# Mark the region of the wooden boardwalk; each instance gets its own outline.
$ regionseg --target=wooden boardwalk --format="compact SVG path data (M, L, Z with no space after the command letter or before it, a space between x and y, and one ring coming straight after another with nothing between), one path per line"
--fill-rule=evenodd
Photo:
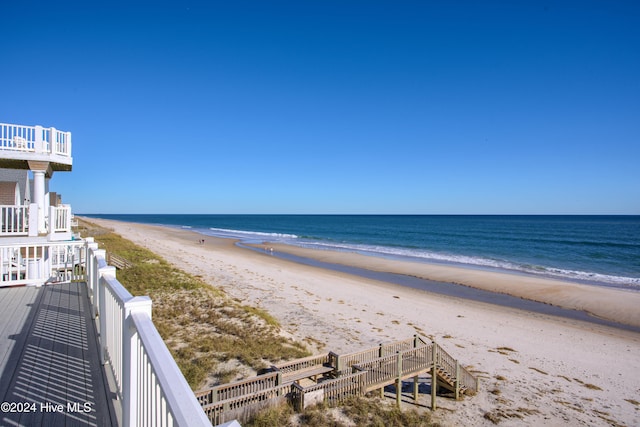
M358 352L341 355L331 352L273 365L270 372L248 379L196 392L196 396L213 425L234 419L245 421L262 409L288 401L299 411L310 405L321 403L332 405L338 404L351 396L360 396L378 389L383 395L385 386L395 385L396 402L399 408L401 401L403 380L413 378L413 399L418 401L419 375L428 374L431 378L431 408L436 410L436 395L439 388L451 390L456 401L463 394L474 394L478 389L478 379L435 342L427 341L416 335L410 339L384 344Z
M105 385L105 377L98 356L94 324L91 319L85 283L68 283L38 287L23 287L0 288L0 401L3 405L0 415L0 425L19 426L105 426L118 425L112 394Z

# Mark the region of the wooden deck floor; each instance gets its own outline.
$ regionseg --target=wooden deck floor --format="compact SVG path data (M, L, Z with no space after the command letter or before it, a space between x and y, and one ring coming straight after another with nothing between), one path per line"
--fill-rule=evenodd
M3 407L0 411L0 426L104 426L117 425L112 394L105 386L105 378L98 356L95 329L90 317L85 285L81 282L37 287L22 287L0 288L0 401Z

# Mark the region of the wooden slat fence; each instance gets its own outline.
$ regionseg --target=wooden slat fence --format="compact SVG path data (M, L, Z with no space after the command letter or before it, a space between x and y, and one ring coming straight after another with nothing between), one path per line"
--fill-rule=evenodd
M291 399L292 384L284 384L273 388L208 404L203 406L203 410L213 425L221 424L235 419L240 420L247 420L263 409L283 403Z
M329 363L329 353L325 353L318 355L310 356L305 358L293 360L294 361L285 362L274 365L274 369L275 368L284 376L303 370L310 369L318 366L322 366Z
M318 403L327 403L330 405L337 405L349 397L363 395L364 393L363 385L364 385L363 379L366 373L364 372L359 372L346 376L326 381L319 384L304 387L296 383L292 384L292 391L291 400L296 410L301 411L308 406Z
M412 373L419 372L423 372L433 366L433 342L428 345L419 347L401 352L400 354L402 358L402 371Z
M273 372L255 378L217 387L211 390L195 393L213 424L220 423L233 419L245 420L263 408L287 400L291 401L298 411L312 404L323 402L331 405L338 404L349 396L360 395L406 379L428 373L432 376L435 370L439 384L455 390L457 399L459 392L478 391L477 379L436 343L414 336L413 338L386 344L351 354L341 355L332 352L278 364L272 367ZM304 386L294 381L315 376L321 369L325 374L327 369L331 369L330 379L325 376L319 383L308 386ZM432 404L435 408L435 394L432 394ZM417 398L417 388L414 392L414 398Z
M384 356L413 348L422 345L428 344L416 335L412 338L385 344L381 344L377 347L372 348L357 352L344 355L338 355L334 353L330 353L333 366L336 366L339 374L351 373L351 368L354 364L358 364L380 358Z
M132 267L133 265L132 263L124 258L114 254L109 253L108 256L108 263L121 270L123 269Z
M381 386L398 377L398 370L397 355L391 355L369 361L353 366L356 371L364 372L364 379L363 379L365 390L368 391L380 388Z
M278 372L272 372L260 376L228 384L225 384L214 387L212 389L200 391L195 393L196 397L200 403L204 406L212 403L230 399L275 388L278 384Z
M456 360L450 355L440 348L438 348L436 362L437 366L451 375L455 377L456 369Z

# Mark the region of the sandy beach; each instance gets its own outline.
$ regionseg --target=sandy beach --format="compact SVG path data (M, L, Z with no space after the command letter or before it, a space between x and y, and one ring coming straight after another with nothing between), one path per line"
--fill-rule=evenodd
M489 418L500 420L500 425L640 426L640 333L559 317L442 295L285 260L271 255L271 250L253 250L237 247L232 240L206 237L192 231L90 218L86 220L112 229L124 237L153 251L178 267L222 289L233 297L266 310L280 321L284 333L309 345L312 351L349 352L418 334L436 340L465 366L481 377L481 389L478 395L457 402L440 397L434 419L444 425L486 426L495 424ZM326 262L355 266L375 271L393 272L445 282L457 283L543 302L566 308L582 310L604 319L640 327L640 293L494 272L378 259L355 254L309 250L266 243L277 252L286 252Z

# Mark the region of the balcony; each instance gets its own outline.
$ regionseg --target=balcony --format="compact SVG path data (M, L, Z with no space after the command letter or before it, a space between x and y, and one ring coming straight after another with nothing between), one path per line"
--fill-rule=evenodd
M0 247L0 264L4 267L0 279L0 313L4 314L0 330L0 399L4 402L18 402L23 411L6 411L0 415L0 425L67 425L90 426L115 425L126 426L207 427L211 424L154 326L151 315L152 301L147 297L133 297L116 278L116 268L106 264L106 252L90 239L68 242L50 242L39 245L7 245ZM46 281L48 286L14 286L18 284L41 284ZM238 423L232 422L225 425L239 427ZM42 260L29 264L26 260Z
M29 205L0 205L0 237L16 237L25 236L34 237L39 235L36 227L30 227L30 224L37 224L37 204ZM70 240L72 237L72 214L70 205L62 204L58 206L50 206L48 215L46 218L46 226L49 241L55 241Z
M0 123L0 149L2 153L0 157L0 168L29 169L29 162L47 162L53 171L71 171L72 167L71 146L71 133L58 130L54 128L45 128L41 126L28 126Z

